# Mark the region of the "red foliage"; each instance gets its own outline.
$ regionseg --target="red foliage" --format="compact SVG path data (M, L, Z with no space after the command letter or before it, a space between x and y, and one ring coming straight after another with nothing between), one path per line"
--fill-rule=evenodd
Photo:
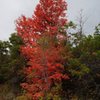
M56 83L60 83L63 77L65 79L67 78L68 80L68 76L67 75L63 75L64 68L63 67L63 59L61 53L63 49L62 45L59 43L63 40L63 36L62 33L60 33L59 29L64 26L67 22L66 18L65 17L65 12L67 8L66 8L67 6L65 0L40 0L39 4L36 7L36 9L32 18L27 18L24 16L23 16L17 20L17 29L18 35L22 38L25 45L21 47L21 51L24 56L28 59L28 63L27 63L29 67L27 67L24 71L26 75L27 82L22 84L22 87L27 90L27 94L31 94L32 98L35 98L32 100L38 100L38 98L45 95L45 92L49 91L55 82ZM58 38L59 35L61 38ZM60 39L60 41L58 40Z

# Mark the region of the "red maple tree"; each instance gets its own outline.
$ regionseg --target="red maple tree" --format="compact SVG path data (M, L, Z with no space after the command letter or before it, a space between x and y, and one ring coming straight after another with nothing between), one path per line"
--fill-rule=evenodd
M57 82L57 84L61 82L62 79L64 79L68 78L68 76L63 74L64 68L63 66L64 60L61 54L61 53L63 50L62 41L67 38L63 35L64 31L65 31L63 27L67 24L66 15L67 5L65 1L66 0L40 0L38 5L37 5L33 15L32 18L27 18L24 16L23 16L17 20L17 25L16 23L18 35L23 39L24 44L21 48L21 51L22 53L26 58L28 62L27 63L28 67L26 67L24 71L26 75L26 79L27 79L26 83L23 83L22 86L25 90L26 89L28 95L29 95L34 99L32 100L37 100L41 97L45 97L49 90L49 93L51 89Z

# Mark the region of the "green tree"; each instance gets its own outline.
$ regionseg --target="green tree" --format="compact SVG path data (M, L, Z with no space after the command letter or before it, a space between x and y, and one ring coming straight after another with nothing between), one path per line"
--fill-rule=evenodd
M4 88L7 84L10 88L10 90L12 90L14 94L20 93L20 83L24 81L25 81L24 76L22 73L23 73L22 70L24 67L26 63L25 64L25 60L24 58L20 53L20 47L23 43L20 37L16 35L18 34L14 33L13 33L9 39L9 41L0 41L0 83L1 85L5 85Z
M8 64L10 60L9 49L9 42L7 41L0 41L0 83L1 83L5 82L8 78L9 76L8 72L9 68L8 69Z
M97 31L97 35L95 31L95 33L92 37L92 35L86 36L83 38L82 39L79 44L78 46L74 47L73 46L72 52L75 58L79 59L77 60L79 61L85 65L88 66L88 67L90 71L83 79L83 85L84 83L85 84L85 87L83 87L84 86L84 84L82 87L84 91L83 90L84 94L87 90L88 91L86 95L85 93L85 96L89 97L89 96L94 99L99 100L100 96L100 94L98 94L100 91L99 92L100 86L100 81L99 83L100 77L100 41L99 43L100 39L100 33L99 35Z
M10 47L9 45L10 60L9 62L10 70L10 83L12 84L13 88L16 88L13 90L18 90L19 86L20 88L20 83L24 81L24 77L22 73L24 73L22 71L24 68L26 64L25 58L20 54L20 47L23 43L20 37L16 35L18 34L14 33L10 35L12 36L9 38Z

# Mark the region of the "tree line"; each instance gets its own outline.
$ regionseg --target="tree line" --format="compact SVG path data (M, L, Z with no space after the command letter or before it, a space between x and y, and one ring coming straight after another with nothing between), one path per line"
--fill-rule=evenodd
M17 20L16 25L17 32L12 34L11 35L8 41L0 41L0 86L1 84L0 93L0 98L3 100L99 100L100 98L100 43L100 24L96 25L93 35L86 35L83 33L82 18L79 27L71 21L69 23L65 17L66 15L65 11L67 10L67 5L65 1L61 0L56 1L48 0L48 2L45 0L40 0L40 3L36 7L36 9L32 18L28 18L24 16L21 17ZM77 30L79 31L74 31Z
M63 80L62 83L62 90L65 92L62 94L65 99L71 100L74 97L79 99L77 100L88 100L88 98L91 98L93 100L99 100L100 96L100 41L100 28L99 30L100 25L97 25L95 29L95 31L93 35L84 35L80 37L79 36L77 32L73 34L74 33L70 34L70 38L68 42L67 40L67 47L70 52L71 57L67 60L69 61L65 63L65 73L67 73L70 77L70 79L68 80ZM9 39L9 41L0 41L0 84L7 84L10 86L10 90L13 90L13 92L16 96L21 95L23 90L21 88L20 84L23 82L25 82L25 75L23 74L23 70L26 66L27 65L26 62L27 62L25 58L20 52L20 46L24 44L23 43L20 37L15 33L13 33ZM71 25L67 26L70 27L70 26Z

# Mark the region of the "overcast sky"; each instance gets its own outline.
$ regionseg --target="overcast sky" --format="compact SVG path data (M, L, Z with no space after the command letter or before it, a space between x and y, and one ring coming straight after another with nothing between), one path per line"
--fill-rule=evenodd
M38 0L0 0L0 40L7 40L9 37L11 33L15 32L15 20L23 14L26 16L31 16L37 3L38 3ZM75 21L77 17L79 14L80 9L81 9L85 10L83 12L86 17L87 19L88 17L87 23L86 21L85 32L88 34L93 32L94 26L98 24L99 22L100 24L100 0L67 0L68 6L68 14L67 12L68 20L70 20Z

